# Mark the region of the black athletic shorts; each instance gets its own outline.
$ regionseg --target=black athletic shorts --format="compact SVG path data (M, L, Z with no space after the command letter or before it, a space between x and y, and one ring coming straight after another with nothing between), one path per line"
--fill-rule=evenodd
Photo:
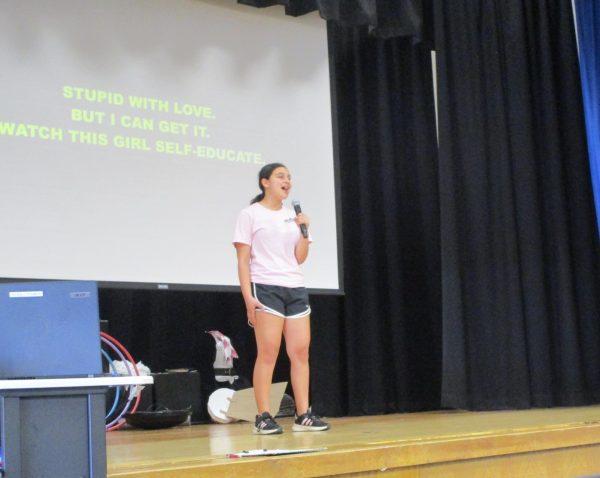
M304 317L309 315L311 311L307 289L303 287L290 288L288 287L268 285L252 283L252 292L254 297L259 301L262 306L261 310L280 317L288 319L294 319Z

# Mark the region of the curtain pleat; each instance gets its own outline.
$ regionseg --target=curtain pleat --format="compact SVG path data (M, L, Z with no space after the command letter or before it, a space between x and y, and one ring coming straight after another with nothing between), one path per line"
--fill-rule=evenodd
M439 407L440 367L440 312L439 221L435 124L431 55L429 50L404 38L384 40L370 37L364 28L343 27L329 21L329 40L339 146L344 253L345 287L344 313L345 371L347 375L349 408L351 414L368 414Z

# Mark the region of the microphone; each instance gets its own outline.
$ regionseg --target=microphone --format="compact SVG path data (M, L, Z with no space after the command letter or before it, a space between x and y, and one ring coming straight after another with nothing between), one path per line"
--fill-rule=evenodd
M302 212L301 208L300 203L298 200L294 199L292 202L293 207L297 215L301 213ZM305 224L299 224L300 230L304 238L308 238L308 232L307 228Z

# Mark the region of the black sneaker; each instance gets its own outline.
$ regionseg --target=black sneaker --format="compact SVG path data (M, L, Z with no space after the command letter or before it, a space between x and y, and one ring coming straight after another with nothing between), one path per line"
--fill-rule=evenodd
M312 410L309 408L307 412L299 416L296 416L292 429L295 431L324 431L329 429L330 425L324 421L318 416L312 413Z
M276 422L268 412L264 412L260 415L256 415L255 424L253 431L254 434L279 434L283 432L283 429Z

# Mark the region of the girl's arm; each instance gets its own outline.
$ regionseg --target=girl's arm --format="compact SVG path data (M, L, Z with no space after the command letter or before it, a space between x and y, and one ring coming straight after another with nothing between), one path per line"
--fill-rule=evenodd
M308 238L301 236L295 248L295 254L298 264L302 264L306 259L308 255L310 242ZM309 218L305 213L301 213L296 216L295 220L298 225L304 224L308 230L310 222Z
M238 265L238 274L242 296L243 296L247 311L248 323L254 327L256 319L255 312L256 308L260 308L259 302L253 297L251 287L250 264L250 246L242 243L235 243Z

